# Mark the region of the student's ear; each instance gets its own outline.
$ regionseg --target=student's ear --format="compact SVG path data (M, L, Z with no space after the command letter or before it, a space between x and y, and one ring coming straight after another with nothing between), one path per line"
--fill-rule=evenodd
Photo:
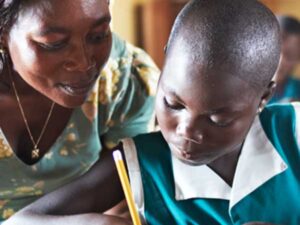
M275 91L276 87L276 82L272 80L268 85L261 98L259 106L258 111L261 112L268 102L272 97Z

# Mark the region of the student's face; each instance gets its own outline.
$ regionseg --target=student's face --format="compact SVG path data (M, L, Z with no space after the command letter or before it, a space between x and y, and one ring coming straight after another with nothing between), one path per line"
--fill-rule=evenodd
M175 57L171 54L168 55L162 74L158 89L156 101L156 115L163 135L170 147L173 155L188 164L197 165L208 164L228 154L239 150L252 123L256 114L260 99L255 91L250 88L246 82L240 79L235 75L235 71L230 71L233 73L224 73L221 68L217 68L208 72L195 63L188 61L186 56L182 53Z
M296 66L300 61L300 34L296 35L296 34L292 35L283 35L282 47L281 54L281 59L278 70L279 77L277 77L277 82L280 83L285 80L286 76L291 74L295 68Z
M75 107L81 105L84 101L99 75L99 72L108 59L110 52L112 39L109 25L110 21L110 17L109 8L107 0L44 0L31 2L22 10L17 20L8 33L7 38L7 46L13 63L14 69L28 84L41 93L59 104L66 107Z

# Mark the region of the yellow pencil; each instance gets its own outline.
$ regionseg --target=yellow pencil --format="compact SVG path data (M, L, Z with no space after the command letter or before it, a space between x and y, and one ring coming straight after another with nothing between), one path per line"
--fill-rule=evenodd
M140 220L139 215L135 206L135 205L132 193L130 186L128 176L125 167L122 155L120 151L118 150L117 150L113 152L113 154L114 160L116 165L119 176L122 186L125 196L129 209L132 220L134 225L141 225L141 221Z

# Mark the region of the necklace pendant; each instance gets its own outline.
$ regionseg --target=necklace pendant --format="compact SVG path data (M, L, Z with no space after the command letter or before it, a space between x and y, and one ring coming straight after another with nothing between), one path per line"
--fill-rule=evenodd
M39 151L41 151L37 148L36 148L32 150L31 155L32 159L35 159L39 158Z

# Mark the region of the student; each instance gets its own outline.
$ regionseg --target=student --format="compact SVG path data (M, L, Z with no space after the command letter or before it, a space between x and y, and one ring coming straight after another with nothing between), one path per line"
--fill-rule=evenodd
M282 37L281 58L275 78L277 85L276 90L273 97L270 101L270 103L281 102L300 101L300 80L296 78L291 74L297 65L300 61L300 22L295 18L287 16L279 16L278 19L280 26Z
M142 216L149 225L198 225L283 224L296 225L300 224L300 170L299 137L300 127L300 104L275 105L264 108L267 101L271 96L275 86L272 78L276 70L280 53L280 36L278 23L274 15L262 4L253 0L192 0L186 5L177 18L168 43L165 62L158 88L156 103L156 113L161 132L140 135L132 139L125 139L122 143L136 204ZM89 218L89 212L104 211L108 205L120 201L122 190L117 180L118 176L111 155L102 155L102 162L97 169L102 172L97 182L91 185L88 193L81 191L80 185L70 193L67 187L46 196L15 215L5 225L59 224L77 217ZM48 201L48 208L40 209L40 205ZM102 215L98 215L99 225L103 220ZM91 208L82 208L88 201ZM79 213L88 213L81 215L73 215Z

